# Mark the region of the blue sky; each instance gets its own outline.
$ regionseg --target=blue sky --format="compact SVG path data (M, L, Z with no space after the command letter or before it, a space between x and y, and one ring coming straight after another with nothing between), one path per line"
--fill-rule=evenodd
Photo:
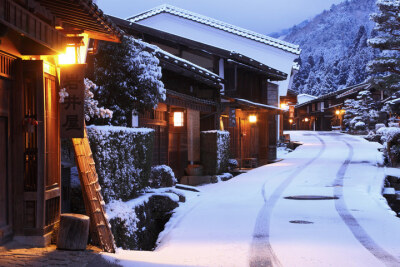
M230 23L245 28L261 33L266 34L288 28L320 13L325 9L329 9L332 4L337 4L345 0L195 0L130 0L97 0L98 6L107 14L122 18L128 17L162 4L166 3Z

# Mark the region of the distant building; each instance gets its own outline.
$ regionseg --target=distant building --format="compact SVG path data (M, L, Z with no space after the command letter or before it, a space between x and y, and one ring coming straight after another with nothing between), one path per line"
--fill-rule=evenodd
M302 99L311 98L310 100L297 104L295 108L295 130L329 131L333 129L342 129L343 125L343 117L345 113L344 104L345 100L350 99L355 99L360 91L367 90L371 91L373 99L377 101L383 100L383 92L375 88L368 83L360 84L345 88L317 97L313 97L306 95L299 95Z

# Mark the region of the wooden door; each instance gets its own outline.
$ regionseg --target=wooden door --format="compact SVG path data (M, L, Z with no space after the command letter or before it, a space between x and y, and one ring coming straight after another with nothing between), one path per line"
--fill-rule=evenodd
M7 117L0 117L0 228L8 225L8 189L7 191L8 185L7 169L8 155L8 136Z

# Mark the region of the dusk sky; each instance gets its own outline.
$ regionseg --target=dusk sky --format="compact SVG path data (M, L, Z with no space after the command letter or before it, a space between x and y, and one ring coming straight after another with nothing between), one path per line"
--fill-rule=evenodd
M231 0L202 0L198 1L188 0L149 0L145 1L119 0L97 0L98 6L107 14L122 18L126 18L165 3L169 4L223 21L238 26L245 28L264 34L270 33L294 26L299 23L320 13L325 9L329 9L332 4L337 4L345 0L243 0L239 1Z

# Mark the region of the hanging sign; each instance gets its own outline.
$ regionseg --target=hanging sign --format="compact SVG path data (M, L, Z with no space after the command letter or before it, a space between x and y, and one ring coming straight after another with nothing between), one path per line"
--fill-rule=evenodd
M86 64L70 64L68 65L62 65L60 69L60 79L61 89L65 89L68 95L61 104L60 109L60 133L62 138L83 138L84 136L84 76Z

